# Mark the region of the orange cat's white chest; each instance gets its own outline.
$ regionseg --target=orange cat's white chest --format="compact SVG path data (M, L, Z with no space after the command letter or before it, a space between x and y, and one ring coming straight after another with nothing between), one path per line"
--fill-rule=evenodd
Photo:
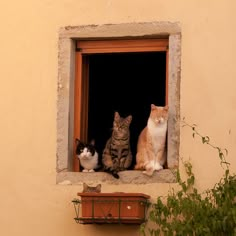
M148 123L148 131L151 137L153 147L156 153L165 143L167 128L167 122L164 122L160 123L157 125L151 120L149 120Z

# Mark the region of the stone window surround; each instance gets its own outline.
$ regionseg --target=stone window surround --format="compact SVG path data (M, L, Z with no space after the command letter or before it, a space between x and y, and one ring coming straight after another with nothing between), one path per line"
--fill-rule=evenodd
M161 183L170 183L177 182L174 173L178 167L179 157L180 131L180 80L181 46L181 30L178 22L144 22L142 23L126 23L116 24L94 25L70 26L60 28L59 33L58 75L57 112L57 162L56 166L57 172L57 184L80 184L86 181L95 183L104 182L111 184L127 183L132 184ZM153 38L160 38L163 37L169 37L169 43L168 83L168 99L169 109L168 132L168 140L167 144L168 152L168 165L169 169L165 169L157 172L151 177L142 174L142 171L132 170L123 171L119 173L120 179L115 179L109 174L102 172L89 173L77 172L72 172L72 167L73 145L73 122L74 90L75 64L75 41L81 39L102 39Z

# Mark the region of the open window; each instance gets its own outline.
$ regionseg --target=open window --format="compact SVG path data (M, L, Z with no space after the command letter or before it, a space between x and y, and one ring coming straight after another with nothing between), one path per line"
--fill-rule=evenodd
M141 131L146 125L150 110L151 103L156 105L163 106L168 103L168 48L169 42L168 38L162 38L160 39L140 39L90 40L80 40L76 41L76 52L74 94L74 134L73 139L78 138L86 142L95 139L97 149L101 158L103 149L107 140L110 136L115 111L119 112L121 116L125 117L131 114L133 118L130 128L131 136L131 146L133 157L132 169L135 163L136 147L138 136ZM80 171L78 159L75 154L75 142L74 144L74 162L73 167L74 171Z
M95 25L67 26L60 28L59 34L58 63L57 113L57 147L56 154L57 184L80 184L88 181L105 182L109 184L115 184L120 183L125 184L170 183L177 182L173 172L179 167L180 123L180 93L181 71L181 28L178 22L171 22L147 22ZM111 134L112 123L115 109L123 116L133 114L133 119L130 127L132 151L134 158L136 153L136 141L140 132L146 124L150 110L150 103L158 105L168 104L169 108L167 147L168 153L167 160L168 168L155 173L151 178L145 175L140 171L131 169L119 173L119 181L101 170L89 175L79 171L79 166L74 154L75 138L89 140L94 137L100 155L108 138Z

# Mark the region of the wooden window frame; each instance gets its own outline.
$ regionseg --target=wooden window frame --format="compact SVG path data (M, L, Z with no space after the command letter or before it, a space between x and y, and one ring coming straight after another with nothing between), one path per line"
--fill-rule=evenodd
M142 52L166 52L166 95L165 100L168 105L168 71L169 51L168 49L169 39L160 39L125 39L103 40L80 40L76 42L75 65L75 75L74 98L74 133L73 140L79 138L82 140L87 140L88 120L88 100L89 96L88 94L89 80L87 79L89 75L89 64L86 55L106 53L119 53ZM80 171L79 161L75 153L76 145L73 141L73 168L75 172Z

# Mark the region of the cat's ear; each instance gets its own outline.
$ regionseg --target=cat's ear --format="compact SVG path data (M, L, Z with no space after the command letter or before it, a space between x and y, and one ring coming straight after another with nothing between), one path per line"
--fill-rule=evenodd
M167 111L169 110L169 106L167 104L165 107L164 105L164 110Z
M116 121L120 120L120 116L118 112L115 112L114 117L115 122Z
M155 108L157 107L153 104L151 104L151 110L157 109Z
M89 186L85 183L83 183L83 192L87 192L86 191L88 187Z
M95 139L93 139L90 141L90 145L95 146Z
M130 116L126 117L126 120L128 124L130 124L132 120L132 115L128 115Z
M98 184L96 187L97 192L101 192L101 184Z

